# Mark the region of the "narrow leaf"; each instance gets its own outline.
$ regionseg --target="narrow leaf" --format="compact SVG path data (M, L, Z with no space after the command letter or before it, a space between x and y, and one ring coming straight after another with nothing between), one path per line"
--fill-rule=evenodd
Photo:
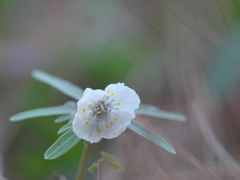
M70 115L61 115L63 116L59 116L57 119L56 118L54 122L57 123L62 123L67 121L71 119L73 117Z
M56 115L60 115L69 114L73 112L73 109L71 107L64 105L60 106L48 107L36 109L23 112L19 113L15 115L10 118L10 121L14 122L18 122L24 120L32 118L43 117Z
M74 110L77 111L77 103L74 101L67 101L64 105L69 107Z
M57 77L44 72L39 70L34 70L32 73L32 77L35 79L47 84L57 89L63 93L67 95L76 99L80 99L83 91L82 90L82 89L68 81L61 79Z
M72 148L80 142L80 139L77 137L75 135L72 131L73 130L68 130L58 138L54 144L45 152L44 157L46 160L50 160L55 159L63 155L69 151Z
M57 134L61 134L72 128L72 122L70 121L67 123L58 130Z
M137 114L141 115L150 116L150 117L163 119L177 121L182 121L180 122L186 121L186 117L181 113L175 112L171 112L163 111L154 106L150 105L141 105L140 109L137 112Z
M135 121L134 120L130 126L129 125L129 129L130 129L139 135L144 137L146 139L152 142L161 147L168 152L174 154L176 154L176 152L172 145L167 142L164 138L159 135L152 132L148 130L142 125L139 123Z

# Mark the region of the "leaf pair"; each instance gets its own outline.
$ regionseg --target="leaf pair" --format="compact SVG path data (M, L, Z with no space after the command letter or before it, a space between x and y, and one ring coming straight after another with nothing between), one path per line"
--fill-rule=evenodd
M59 129L58 134L62 134L50 148L44 153L44 158L49 160L58 158L67 152L81 141L78 137L77 138L71 129L71 121L70 121L73 117L73 115L76 111L76 102L68 102L63 105L50 107L40 108L32 110L19 113L11 117L10 121L14 122L18 122L24 120L32 118L51 116L59 116L55 121L55 123L60 123L64 122L69 121L69 122ZM34 70L32 74L33 78L49 85L57 89L63 93L77 100L81 98L82 93L82 89L75 85L67 81L46 73L38 70Z
M63 93L75 99L80 99L82 94L83 90L77 86L73 84L68 81L64 80L39 70L36 70L32 72L32 77L57 89ZM15 122L16 122L27 119L39 117L51 116L56 115L60 115L73 114L74 112L74 108L76 107L76 103L74 102L69 102L61 106L49 107L32 110L16 114L10 118L10 121ZM55 121L63 121L63 119L67 119L66 118L62 118Z

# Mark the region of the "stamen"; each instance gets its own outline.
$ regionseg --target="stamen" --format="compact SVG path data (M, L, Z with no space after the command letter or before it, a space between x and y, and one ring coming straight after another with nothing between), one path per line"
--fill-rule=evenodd
M104 101L101 101L97 103L94 108L93 113L94 115L98 117L103 115L107 113L108 111L108 107L105 103Z

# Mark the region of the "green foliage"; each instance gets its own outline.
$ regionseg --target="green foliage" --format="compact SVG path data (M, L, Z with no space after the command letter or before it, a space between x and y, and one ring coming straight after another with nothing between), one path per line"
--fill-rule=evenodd
M97 169L99 168L101 164L105 163L109 165L113 170L118 171L123 171L124 169L123 165L117 160L113 156L113 155L107 152L101 152L101 155L99 159L93 163L92 163L88 169L89 172L93 174L96 173Z
M73 117L70 115L63 115L61 116L60 116L56 119L53 121L56 123L61 123L71 120Z
M6 8L11 6L17 1L15 0L0 0L0 8Z
M129 130L130 129L139 135L144 137L146 139L161 147L168 152L172 154L176 154L176 152L172 145L167 142L164 138L159 135L152 132L151 132L142 125L139 123L135 121L133 121L131 125L129 126Z
M44 151L52 142L56 140L57 136L56 132L60 125L52 123L52 122L48 120L54 120L47 117L41 117L36 121L27 121L21 125L16 137L14 139L8 152L7 159L6 159L9 166L9 179L28 180L40 180L47 179L51 175L58 174L62 174L67 175L71 180L71 175L75 173L77 165L78 165L82 150L82 146L81 143L74 148L68 152L68 156L61 157L56 160L48 161L44 160L43 155ZM44 106L58 102L57 97L55 93L52 89L42 85L38 83L30 83L26 88L25 92L18 92L22 94L19 100L20 104L19 106L27 109L40 106Z
M57 158L63 155L80 142L80 139L77 137L75 135L72 131L73 130L69 129L65 131L64 134L62 134L50 148L45 152L44 157L44 158L48 160L52 160Z
M17 122L28 119L33 118L42 117L58 115L69 114L75 111L70 107L67 105L61 105L63 106L48 107L44 108L40 108L24 112L19 113L11 117L10 120L13 122Z
M240 58L239 54L240 48L240 35L238 29L232 34L232 37L228 39L223 46L219 47L217 52L218 54L217 58L212 65L209 66L208 73L208 84L211 89L217 94L219 98L225 97L231 95L235 88L237 88L240 81Z
M113 155L107 152L101 152L101 156L104 161L105 162L109 164L115 171L123 171L124 169L123 165L118 161L117 161L115 157L113 157Z
M233 11L234 19L239 22L240 20L240 1L238 0L232 0L233 5L232 8L233 6Z
M88 169L88 173L89 172L93 174L95 174L96 173L98 168L99 168L100 164L103 160L104 159L100 159L90 165Z
M177 121L183 122L186 121L186 117L181 113L173 112L169 112L163 111L154 106L150 105L141 105L140 109L136 111L138 115L143 115L155 118Z
M58 130L57 134L61 134L72 128L72 121L70 121L67 123Z
M129 42L110 42L102 46L90 51L88 50L82 50L78 57L80 66L82 67L82 71L91 86L96 88L103 87L111 83L124 81L131 71L133 71L136 67L141 65L144 60L145 55L146 57L147 48L140 47L139 44L129 44Z
M82 89L68 81L64 80L49 74L39 70L36 70L32 72L32 74L33 78L49 85L57 89L63 93L78 100L79 99L81 98L82 93Z
M92 79L92 83L95 83L95 86L105 86L109 84L109 83L121 81L126 78L127 74L132 67L134 65L127 59L126 59L120 55L116 54L110 54L112 55L107 54L104 58L103 60L95 61L93 60L90 65L90 63L89 63L86 69L89 73L89 77L91 81Z

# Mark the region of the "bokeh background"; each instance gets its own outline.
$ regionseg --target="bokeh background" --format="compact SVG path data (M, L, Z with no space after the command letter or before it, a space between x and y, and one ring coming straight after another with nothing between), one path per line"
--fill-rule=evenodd
M240 0L234 0L130 0L25 0L0 0L0 180L31 180L74 179L79 161L80 148L76 147L60 159L52 161L43 161L43 153L47 148L57 137L56 131L60 127L52 122L53 118L36 119L19 124L9 124L9 117L17 112L38 107L61 104L68 99L57 91L31 79L31 70L36 69L41 69L71 81L83 87L104 88L107 84L115 82L125 82L130 86L136 89L144 103L151 103L165 110L184 112L189 120L185 123L178 123L148 119L141 117L137 118L151 130L161 133L176 147L177 155L173 156L133 133L128 131L115 140L104 142L97 147L113 153L126 167L125 172L114 172L110 167L104 167L100 178L105 180L120 179L156 180L160 179L165 180L238 180L240 173L240 57ZM94 175L87 178L94 179Z

